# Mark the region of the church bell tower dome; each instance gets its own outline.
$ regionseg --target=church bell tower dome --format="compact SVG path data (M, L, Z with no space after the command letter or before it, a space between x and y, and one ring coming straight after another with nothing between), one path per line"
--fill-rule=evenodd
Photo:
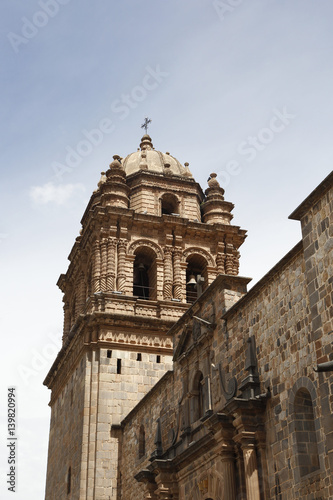
M140 148L135 152L130 154L124 159L123 166L127 176L132 174L141 170L148 170L148 171L162 174L169 172L174 175L188 177L193 177L188 168L188 165L182 166L180 162L168 152L163 153L154 149L151 138L147 133L141 138Z

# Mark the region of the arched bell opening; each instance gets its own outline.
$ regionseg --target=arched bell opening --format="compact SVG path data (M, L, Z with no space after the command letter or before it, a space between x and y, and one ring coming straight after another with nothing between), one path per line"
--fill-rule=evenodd
M179 202L178 197L174 195L169 193L167 193L162 196L161 201L161 215L166 215L179 214Z
M157 294L157 274L156 255L154 251L147 247L141 247L136 250L133 268L133 295L144 300L156 300Z
M198 254L192 254L187 258L186 281L186 301L189 303L193 303L201 294L207 287L208 283L207 261L204 257Z

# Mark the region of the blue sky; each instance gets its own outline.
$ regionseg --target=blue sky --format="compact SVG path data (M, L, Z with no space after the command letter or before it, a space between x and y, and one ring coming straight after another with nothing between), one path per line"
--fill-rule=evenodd
M149 131L156 149L170 152L182 163L188 161L193 175L205 190L210 172L216 172L225 191L225 198L235 204L233 222L248 230L248 237L241 250L241 274L259 280L300 238L299 224L286 218L332 169L333 147L332 135L333 41L332 26L333 4L328 0L278 0L160 1L54 0L25 1L13 0L1 4L1 183L0 188L1 324L2 336L0 498L12 498L5 483L7 470L6 431L6 389L15 384L18 398L18 499L33 500L44 498L49 418L49 394L42 382L60 345L62 325L62 296L55 284L59 275L67 269L67 257L80 228L80 220L92 191L115 153L124 156L137 149L142 133L140 126L146 115L153 119Z

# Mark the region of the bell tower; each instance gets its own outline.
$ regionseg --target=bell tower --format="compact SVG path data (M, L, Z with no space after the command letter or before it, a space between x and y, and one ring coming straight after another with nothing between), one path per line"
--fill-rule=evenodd
M233 204L224 200L224 192L214 174L210 175L205 193L193 178L188 163L182 164L168 152L164 153L154 150L150 136L146 134L142 138L139 149L125 158L115 155L107 171L103 172L97 188L93 193L82 218L82 228L69 255L70 264L66 273L60 276L58 284L64 295L64 326L62 347L44 382L51 391L51 415L46 492L46 500L72 499L87 500L118 500L117 487L118 438L110 434L111 424L114 429L139 401L172 366L172 340L167 331L196 299L199 286L204 289L220 274L238 275L239 249L245 238L245 231L231 224Z

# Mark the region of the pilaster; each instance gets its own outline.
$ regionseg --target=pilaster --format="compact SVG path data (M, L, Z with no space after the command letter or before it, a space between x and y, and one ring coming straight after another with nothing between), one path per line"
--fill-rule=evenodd
M164 300L170 300L173 296L173 280L172 257L172 247L170 246L165 246L163 250L164 250L164 285L163 289L164 295Z
M116 270L115 266L116 258L116 253L117 243L115 238L109 238L108 241L108 254L107 259L108 257L107 272L106 276L107 286L107 290L110 291L114 291L115 287L115 282Z
M100 244L99 240L97 238L94 243L93 250L93 272L92 270L93 277L92 275L93 283L93 293L97 293L102 290L100 290L100 283L101 265Z
M127 240L122 239L118 241L118 257L117 280L117 290L123 292L125 292L126 288L126 275L125 268L126 256Z
M174 290L174 297L177 299L182 300L184 295L183 290L183 283L181 269L181 265L182 249L177 247L174 249L173 256L173 265L174 273L173 271L174 280L173 278Z

